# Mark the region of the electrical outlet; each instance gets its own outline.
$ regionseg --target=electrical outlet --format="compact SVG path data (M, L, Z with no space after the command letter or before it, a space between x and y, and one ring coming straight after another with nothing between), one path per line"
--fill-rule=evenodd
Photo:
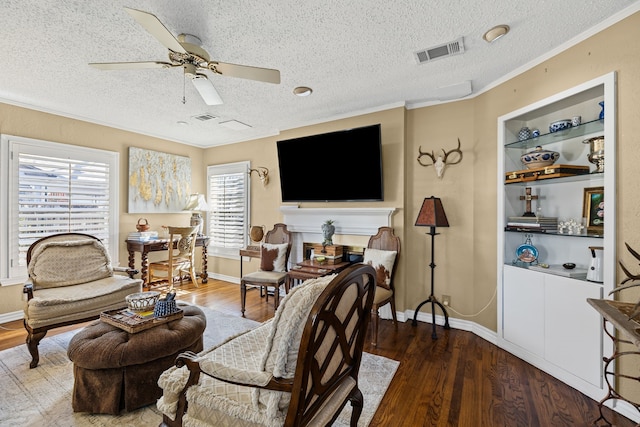
M442 304L445 306L450 306L451 298L449 295L442 295Z

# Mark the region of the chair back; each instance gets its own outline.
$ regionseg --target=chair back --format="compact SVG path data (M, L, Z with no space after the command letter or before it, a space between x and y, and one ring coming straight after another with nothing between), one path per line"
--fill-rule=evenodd
M299 349L291 399L284 426L296 426L307 425L312 420L320 425L330 425L335 421L346 401L345 398L340 408L332 408L333 413L326 415L324 405L337 393L350 396L359 394L357 379L362 356L364 341L375 291L375 271L371 266L363 264L354 264L338 274L324 290L314 304L306 321Z
M379 279L377 285L389 289L394 290L394 279L396 268L400 254L401 247L400 242L400 238L394 234L393 228L389 227L380 227L376 235L370 237L367 248L390 251L395 251L396 253L392 268L389 277L388 284Z
M169 252L169 264L172 265L174 259L181 259L183 260L187 258L192 262L195 254L195 248L199 226L177 227L169 226L168 229L170 237L170 242L178 241L177 242L175 250L171 244L168 246Z
M103 242L95 236L83 233L59 233L40 238L33 243L32 243L27 252L26 257L27 265L31 260L33 252L37 250L40 245L51 242L66 241L70 241L90 239L94 239L101 243Z
M285 270L289 269L288 268L288 262L291 250L292 244L292 239L291 232L288 231L286 224L280 223L275 223L273 229L266 233L264 240L265 243L274 244L288 243L286 254L285 263Z

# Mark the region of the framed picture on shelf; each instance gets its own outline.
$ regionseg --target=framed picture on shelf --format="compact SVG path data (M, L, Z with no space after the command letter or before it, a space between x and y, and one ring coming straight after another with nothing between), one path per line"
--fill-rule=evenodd
M586 226L588 234L603 234L604 230L604 187L591 187L587 188L584 188L583 205L583 210L582 214L583 218L586 218Z

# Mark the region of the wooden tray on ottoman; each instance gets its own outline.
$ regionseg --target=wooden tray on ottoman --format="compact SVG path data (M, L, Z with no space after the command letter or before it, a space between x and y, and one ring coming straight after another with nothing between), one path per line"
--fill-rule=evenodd
M506 172L505 177L505 183L509 183L526 182L547 179L589 174L590 168L589 166L566 165L559 164L538 168L521 170L510 172Z
M131 334L143 331L162 324L182 318L184 315L183 309L179 309L175 312L167 316L161 317L156 317L152 314L149 316L144 316L136 313L128 309L118 309L102 312L99 319L104 322L122 329Z

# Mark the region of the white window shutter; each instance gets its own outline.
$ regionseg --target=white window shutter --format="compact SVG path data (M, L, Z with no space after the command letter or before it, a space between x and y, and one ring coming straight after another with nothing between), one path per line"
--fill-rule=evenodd
M215 255L237 256L239 249L245 247L248 230L248 219L249 205L248 201L249 187L248 162L240 162L238 163L212 166L208 166L208 199L211 210L208 214L208 234L210 238L209 251Z

